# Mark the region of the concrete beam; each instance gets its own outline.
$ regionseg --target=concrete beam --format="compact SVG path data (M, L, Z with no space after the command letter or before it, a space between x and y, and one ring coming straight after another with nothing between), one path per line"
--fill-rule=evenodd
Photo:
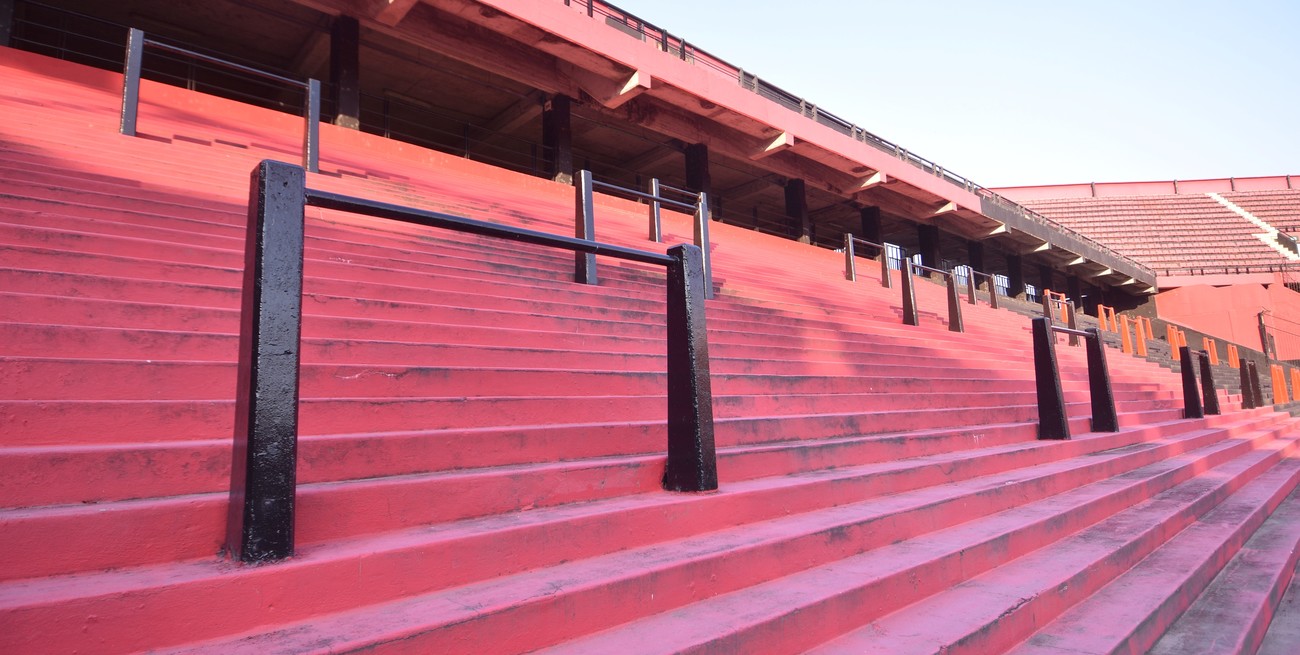
M661 165L673 158L682 155L679 150L664 146L656 146L620 164L624 168L638 172Z
M795 143L795 137L788 132L782 132L775 138L750 155L750 160L756 161L767 157L778 152L790 149Z
M720 190L717 195L727 201L736 202L773 188L784 185L784 181L779 176L769 175L725 189Z
M856 191L864 191L871 188L888 183L890 180L885 173L878 171L871 175L863 178L859 181L856 187Z
M372 15L376 21L389 26L397 26L420 0L377 0L372 10Z
M955 213L958 209L956 202L948 202L941 205L933 211L932 215L937 217Z
M484 126L489 133L508 133L533 120L542 114L544 107L545 99L543 94L533 91L497 114Z

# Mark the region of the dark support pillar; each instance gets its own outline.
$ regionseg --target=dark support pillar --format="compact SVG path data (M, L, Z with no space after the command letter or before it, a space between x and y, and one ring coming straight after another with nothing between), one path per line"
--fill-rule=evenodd
M940 268L940 240L938 227L933 225L917 224L919 244L919 252L921 256L921 264L933 268ZM930 272L926 271L924 276L931 277Z
M12 41L14 18L14 10L15 0L0 0L0 46L7 47L11 46Z
M1023 270L1023 261L1021 256L1008 254L1006 260L1008 283L1008 296L1023 301L1026 297L1026 291Z
M1039 414L1038 439L1070 439L1069 429L1055 349L1055 338L1049 319L1042 317L1032 319L1032 332L1036 385L1036 396Z
M1073 302L1073 307L1077 309L1082 309L1083 305L1081 280L1077 276L1071 275L1067 275L1067 291L1068 299Z
M858 210L858 216L862 218L862 232L861 237L872 243L884 243L884 234L881 230L880 221L880 207L864 207ZM862 252L862 257L874 257L875 253ZM872 247L872 252L876 249Z
M360 129L360 34L358 21L350 16L340 15L333 20L330 38L330 75L336 112L334 124L351 129Z
M1088 291L1084 299L1084 312L1090 316L1097 316L1098 308L1101 303L1101 288L1090 285Z
M967 243L967 253L968 265L973 269L980 272L987 272L985 265L983 243L975 240L969 240ZM989 283L987 279L979 276L974 276L977 288L982 291L988 291Z
M1189 347L1182 345L1179 349L1179 357L1182 380L1184 403L1184 418L1204 418L1204 412L1201 401L1200 391L1197 383L1193 358Z
M1039 264L1039 286L1038 290L1041 297L1045 290L1053 290L1058 292L1061 290L1054 287L1054 280L1053 269L1049 266L1045 264Z
M293 554L298 412L305 175L303 168L276 162L263 162L253 171L246 241L230 495L226 543L231 555L247 563L282 559Z
M544 159L546 166L545 170L548 176L555 181L567 184L572 183L574 169L573 164L571 118L571 99L563 95L555 95L545 103L542 115Z
M801 179L790 179L785 186L785 211L798 241L802 243L811 243L812 235L811 224L807 206L805 181Z
M676 261L668 267L667 324L668 356L667 360L668 392L668 445L663 487L671 491L710 491L718 488L705 313L705 277L700 249L690 244L682 244L669 249L667 254Z
M1201 378L1202 396L1204 411L1206 415L1220 415L1221 411L1209 356L1206 351L1198 351L1198 356Z
M686 188L691 191L712 194L710 169L709 164L709 152L706 144L692 144L685 147Z

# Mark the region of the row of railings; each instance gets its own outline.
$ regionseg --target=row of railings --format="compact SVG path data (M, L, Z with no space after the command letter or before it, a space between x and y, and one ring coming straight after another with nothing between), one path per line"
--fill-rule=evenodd
M128 35L124 67L123 87L119 131L123 135L136 136L142 71L144 54L147 48L182 56L289 86L302 88L305 92L303 115L305 123L303 141L303 167L310 172L318 172L319 160L319 128L321 109L321 83L316 79L297 80L209 55L148 38L142 30L131 28Z
M572 251L580 257L600 255L667 268L667 461L662 487L675 491L705 491L717 488L710 376L704 311L707 288L701 249L691 243L672 246L664 254L508 226L307 188L304 168L265 160L252 173L243 283L234 456L227 543L231 552L245 562L278 560L293 554L294 542L305 208L309 206Z

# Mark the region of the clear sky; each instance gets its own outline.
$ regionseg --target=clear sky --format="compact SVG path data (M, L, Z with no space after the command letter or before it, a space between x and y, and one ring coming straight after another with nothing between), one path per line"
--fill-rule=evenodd
M1179 179L1300 174L1300 0L1100 0L1091 2L918 0L874 1L823 0L726 2L721 0L615 0L611 3L719 57L984 186Z

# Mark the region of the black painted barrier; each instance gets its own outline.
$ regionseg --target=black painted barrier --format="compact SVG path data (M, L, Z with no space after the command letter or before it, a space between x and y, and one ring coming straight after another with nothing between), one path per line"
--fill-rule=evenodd
M1201 391L1198 387L1191 349L1187 346L1179 346L1179 354L1184 404L1184 418L1203 418L1205 414L1202 404Z
M1221 411L1209 353L1205 351L1198 351L1197 355L1201 379L1201 385L1204 413L1208 415L1220 415Z
M1061 332L1083 337L1086 345L1092 418L1091 429L1095 432L1114 432L1119 430L1117 413L1105 355L1105 349L1098 329L1077 330L1054 326L1048 317L1031 318L1035 368L1036 393L1039 412L1038 439L1070 439L1070 434L1055 348L1055 332Z
M881 283L884 288L892 288L893 284L888 262L887 250L885 245L868 241L855 237L850 233L844 234L845 271L846 280L856 281L856 255L855 244L860 243L877 248L879 252L876 258L879 262L881 270Z
M303 224L306 205L540 245L664 266L667 270L667 352L668 438L664 488L671 491L709 491L717 488L710 377L704 311L705 276L700 248L689 244L676 245L663 254L512 227L309 189L303 167L264 160L252 173L242 302L236 426L227 543L232 554L245 562L275 561L293 554L303 256Z

